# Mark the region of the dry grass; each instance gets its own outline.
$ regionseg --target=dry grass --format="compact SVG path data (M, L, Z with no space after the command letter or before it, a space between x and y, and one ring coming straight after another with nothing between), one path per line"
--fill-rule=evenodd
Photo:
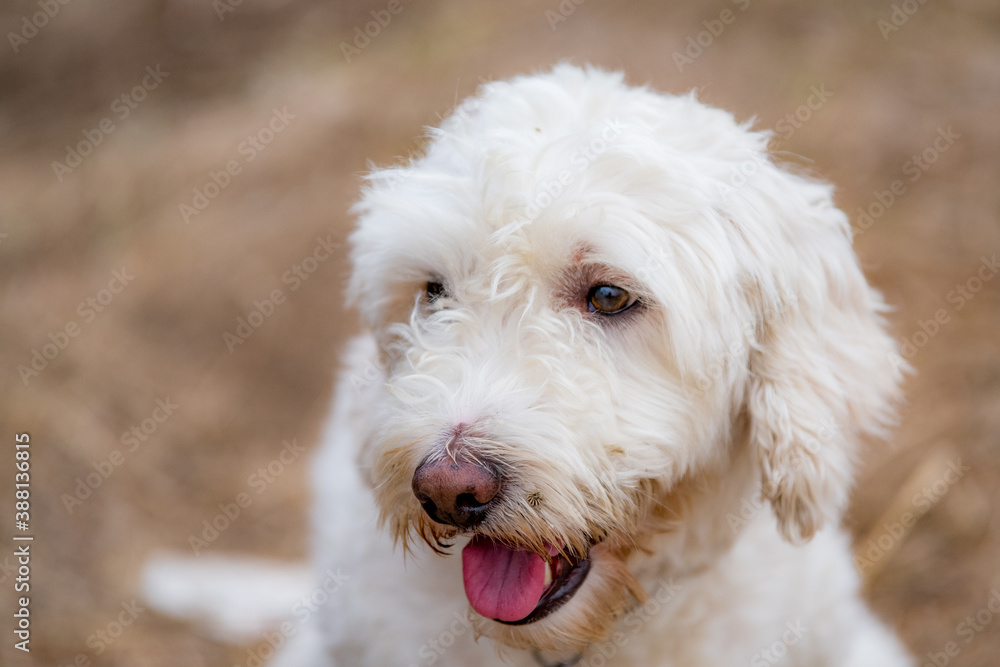
M188 549L188 536L247 486L247 478L292 438L312 446L327 404L339 346L357 325L340 304L346 267L342 247L293 292L281 276L311 253L318 236L341 244L352 223L346 213L369 158L383 164L418 147L413 139L484 78L503 77L568 58L627 70L631 79L675 92L697 87L703 99L770 128L807 101L811 86L824 86L833 96L776 148L839 185L839 201L853 216L898 178L907 190L856 242L871 279L899 309L891 317L896 334L912 339L940 308L948 320L915 353L904 419L890 446L874 448L867 458L849 521L865 554L867 538L882 538L887 509L918 506L899 491L923 462L959 459L970 468L873 570L869 598L920 656L959 643L952 665L993 665L1000 652L1000 618L966 643L955 628L1000 586L1000 518L994 510L1000 497L1000 276L984 281L971 300L948 295L1000 249L1000 14L995 3L973 0L927 2L885 41L876 24L893 13L891 3L751 2L745 12L735 3L585 3L552 31L545 14L560 3L411 3L349 64L338 45L386 3L329 8L304 0L240 5L221 22L209 2L107 0L67 5L28 43L0 58L0 322L2 470L11 470L13 432L30 431L34 449L34 665L68 665L81 653L95 665L243 665L246 651L217 644L147 611L100 655L89 637L114 619L121 602L133 599L137 572L151 549ZM210 547L213 552L242 551L293 559L305 553L306 460L291 464ZM50 165L107 116L117 125L81 166L58 181ZM728 7L736 19L695 61L678 72L671 54ZM222 336L276 287L287 299L231 354ZM242 170L188 225L177 208L232 159ZM70 515L61 498L117 448L125 462ZM16 370L71 321L80 333L26 387ZM171 74L122 121L110 107L156 63ZM296 116L251 163L237 146L283 106ZM168 398L180 407L132 452L121 435L153 415L157 398ZM912 183L903 168L950 126L960 137ZM90 322L77 305L100 292L122 267L135 278ZM8 3L0 11L5 36L38 7L27 1ZM2 665L20 664L4 628L0 654ZM10 535L10 503L4 500L0 526ZM7 579L0 602L5 619L12 599ZM10 498L11 474L2 474L0 497Z

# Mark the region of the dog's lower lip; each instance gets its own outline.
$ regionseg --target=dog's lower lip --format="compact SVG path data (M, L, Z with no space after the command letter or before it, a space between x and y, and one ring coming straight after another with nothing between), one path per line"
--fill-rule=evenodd
M572 563L559 556L557 558L564 561L564 568L557 574L553 574L553 581L543 594L535 608L529 615L522 619L515 621L503 621L495 619L498 623L515 626L529 624L541 620L556 611L572 598L585 580L590 568L590 561L588 557Z

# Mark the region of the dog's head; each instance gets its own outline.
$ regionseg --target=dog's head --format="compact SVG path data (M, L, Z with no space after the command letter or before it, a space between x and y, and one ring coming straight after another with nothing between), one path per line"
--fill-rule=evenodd
M549 73L486 85L431 133L425 154L406 165L373 172L359 206L360 226L352 237L354 268L350 291L379 344L385 383L363 458L385 522L405 544L417 535L442 552L450 541L470 539L462 552L465 589L482 631L514 647L572 648L600 638L637 589L628 569L629 555L673 491L705 470L722 470L739 453L748 451L784 536L805 540L823 524L837 520L849 494L852 453L859 436L885 427L897 381L890 342L880 323L881 298L867 286L851 248L848 221L832 204L830 188L775 166L766 153L767 133L756 133L690 96L668 96L624 85L619 74L560 66Z

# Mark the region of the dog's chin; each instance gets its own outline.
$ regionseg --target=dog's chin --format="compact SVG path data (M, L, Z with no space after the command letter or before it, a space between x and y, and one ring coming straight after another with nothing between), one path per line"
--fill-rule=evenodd
M513 649L534 649L550 651L582 651L587 645L605 640L610 634L616 622L624 613L630 601L629 591L634 591L635 581L626 568L624 562L603 543L593 546L586 558L559 564L560 572L553 572L553 580L546 589L534 610L525 618L515 621L498 621L473 613L474 625L477 635L485 636Z

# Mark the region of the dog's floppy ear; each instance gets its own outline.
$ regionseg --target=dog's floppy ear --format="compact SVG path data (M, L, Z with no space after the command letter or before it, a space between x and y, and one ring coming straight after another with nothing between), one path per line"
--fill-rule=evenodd
M756 317L750 356L746 405L750 420L750 440L762 473L762 493L772 504L782 535L791 542L806 540L825 524L838 521L847 502L853 477L853 460L859 439L866 434L882 435L892 422L902 363L884 327L880 312L886 309L879 293L868 286L852 248L848 218L832 204L832 188L786 172L770 163L746 187L750 205L741 212L756 218L740 226L757 271L749 280L748 294Z

